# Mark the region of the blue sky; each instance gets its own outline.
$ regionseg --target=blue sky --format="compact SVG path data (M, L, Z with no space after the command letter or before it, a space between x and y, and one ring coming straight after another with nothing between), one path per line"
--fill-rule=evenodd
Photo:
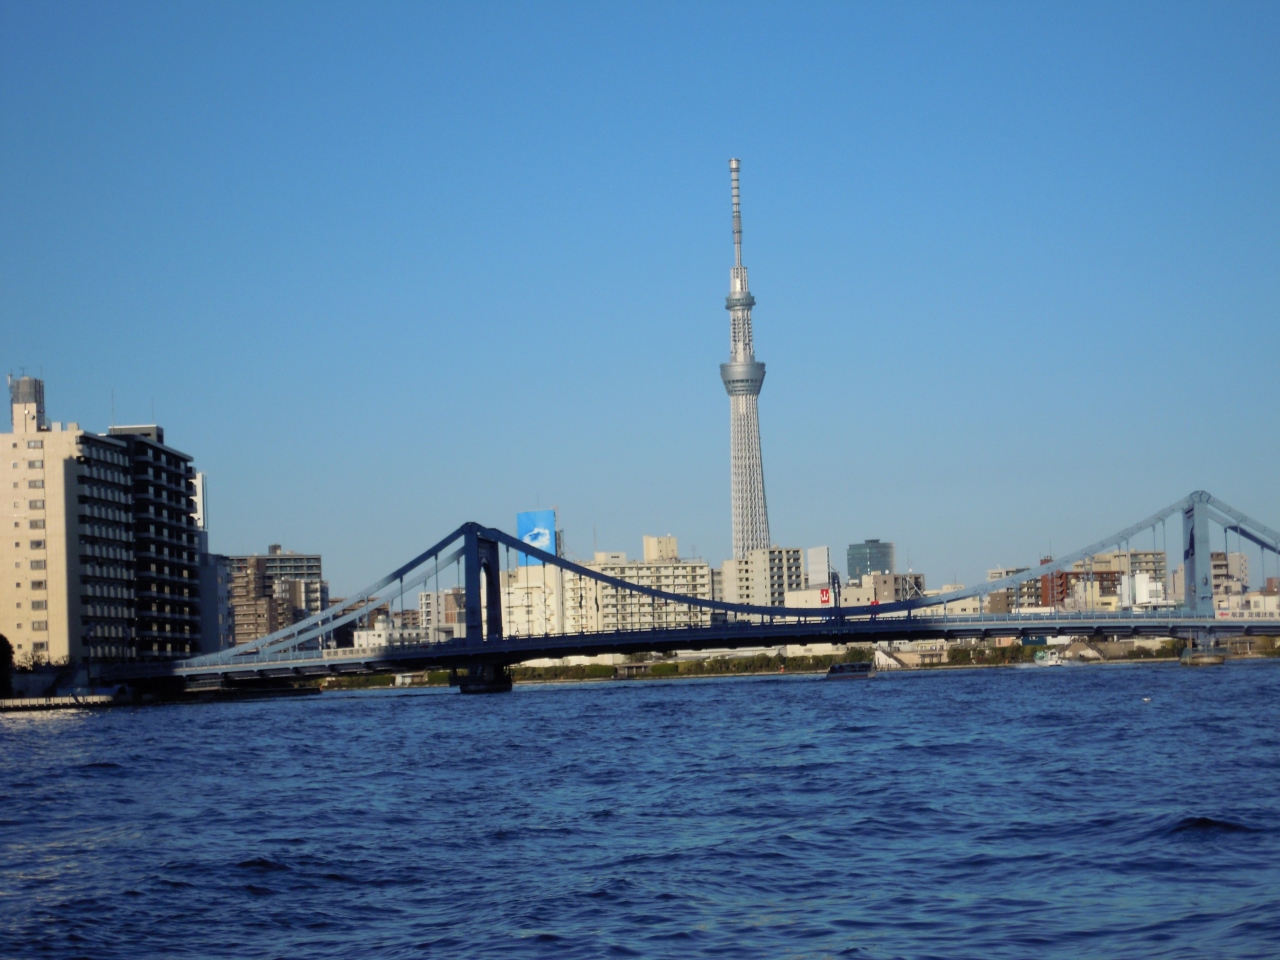
M1082 546L1200 487L1272 525L1280 522L1280 13L1276 4L736 4L606 5L36 4L0 3L0 354L9 370L44 374L51 417L97 429L119 422L157 419L210 476L213 547L230 553L283 545L322 553L336 594L359 586L470 518L512 529L516 510L558 505L571 553L639 548L643 533L668 533L716 563L729 553L728 407L716 369L729 349L724 299L732 260L727 158L742 157L745 261L752 271L757 356L769 365L760 407L771 528L776 542L800 546L889 538L932 585Z

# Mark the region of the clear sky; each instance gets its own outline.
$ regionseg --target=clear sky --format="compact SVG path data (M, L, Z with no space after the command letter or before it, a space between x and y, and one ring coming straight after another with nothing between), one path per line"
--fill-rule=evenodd
M773 540L795 547L889 538L932 585L1079 547L1202 487L1272 526L1280 521L1280 12L1278 4L551 4L41 4L0 3L0 355L9 369L44 375L51 418L102 430L115 422L156 421L210 475L212 546L227 553L285 547L322 553L336 595L369 581L470 518L513 529L516 510L558 505L570 554L639 549L643 533L669 533L716 564L730 552L728 403L717 373L729 347L725 297L732 257L727 159L743 159L744 259L751 270L757 355L769 368L759 407Z

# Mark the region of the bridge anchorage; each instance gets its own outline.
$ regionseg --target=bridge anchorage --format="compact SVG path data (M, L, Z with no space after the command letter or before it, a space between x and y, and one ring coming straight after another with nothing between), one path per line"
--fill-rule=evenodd
M461 693L510 691L512 665L540 658L687 650L731 650L803 642L837 643L929 639L966 640L1012 637L1031 642L1051 637L1115 638L1170 637L1188 642L1187 663L1222 662L1221 637L1280 637L1280 614L1273 608L1245 612L1223 609L1224 596L1214 591L1214 540L1229 554L1232 538L1261 552L1264 578L1273 560L1280 579L1280 534L1200 490L1133 525L1071 554L968 589L880 605L795 608L739 604L691 596L625 581L524 543L501 530L470 522L343 603L284 629L229 650L179 661L115 666L103 678L119 682L248 685L351 673L444 670ZM1137 563L1138 554L1159 560L1166 573L1173 560L1182 564L1183 600L1112 606L1070 601L1026 611L1017 604L1022 584L1092 581L1094 558L1111 549ZM452 595L462 599L450 637L430 636L376 646L349 646L342 636L413 589L441 585L441 577L457 579ZM600 611L625 601L641 613L645 629L612 629ZM1016 598L1008 612L992 612L992 594ZM1167 530L1182 515L1181 531Z

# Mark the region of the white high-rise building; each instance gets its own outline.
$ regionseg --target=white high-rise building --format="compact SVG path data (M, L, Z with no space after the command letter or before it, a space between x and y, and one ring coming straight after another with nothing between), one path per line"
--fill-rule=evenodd
M752 551L771 546L763 474L758 411L758 398L765 374L765 365L754 358L751 309L755 301L749 290L747 269L742 263L739 188L740 160L730 159L735 265L731 270L731 289L725 303L731 317L730 361L720 365L721 377L730 399L731 425L731 486L734 558L741 561Z
M764 547L750 551L745 559L732 559L724 561L721 570L722 587L725 601L760 606L784 606L787 591L801 591L806 587L801 548Z

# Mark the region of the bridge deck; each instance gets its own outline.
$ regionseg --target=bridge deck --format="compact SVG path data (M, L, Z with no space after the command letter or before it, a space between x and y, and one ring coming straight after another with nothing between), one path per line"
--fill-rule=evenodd
M221 663L188 663L177 661L132 665L111 670L110 677L120 680L174 676L188 679L307 676L338 673L444 669L482 663L509 665L535 659L656 651L728 649L775 646L800 642L841 643L933 639L948 640L1072 636L1120 638L1151 637L1194 638L1236 636L1280 636L1280 620L1221 620L1150 614L1058 614L1050 615L989 615L966 617L906 616L802 622L755 623L739 621L692 628L508 638L470 643L464 640L355 649L286 651L250 654Z

